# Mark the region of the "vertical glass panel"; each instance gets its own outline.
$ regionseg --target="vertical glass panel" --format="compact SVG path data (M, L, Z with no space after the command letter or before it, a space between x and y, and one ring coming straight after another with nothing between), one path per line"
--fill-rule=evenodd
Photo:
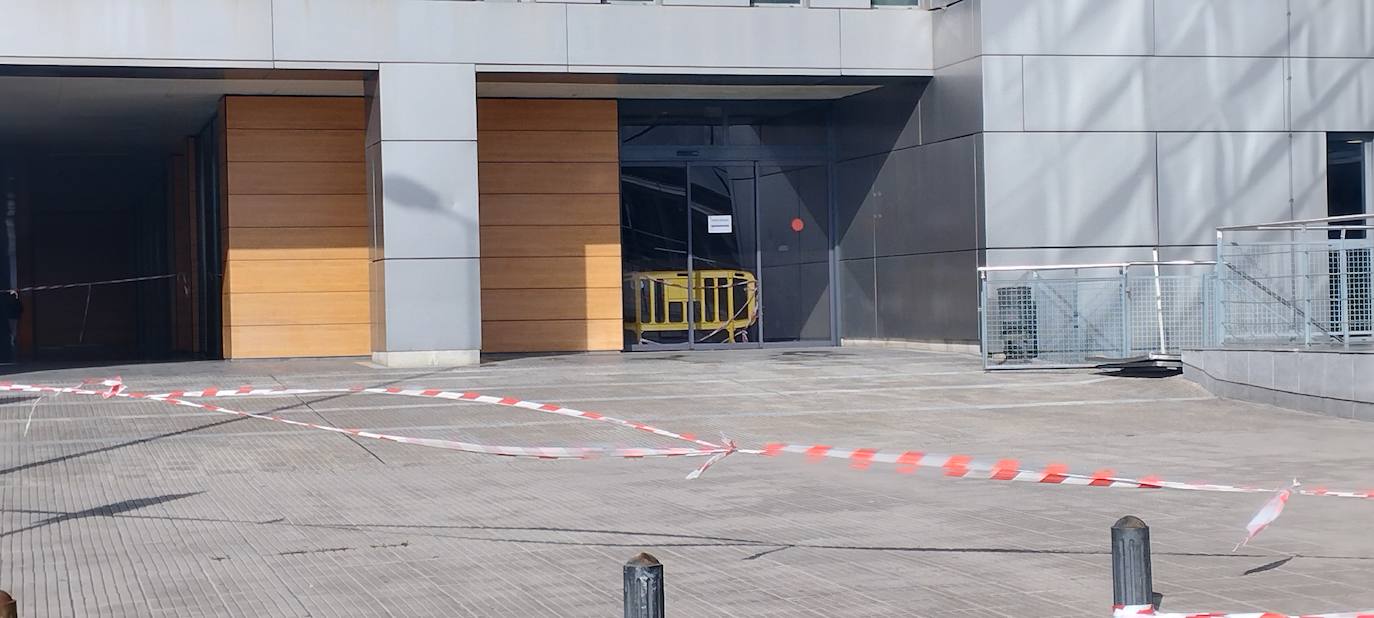
M756 263L755 222L755 171L753 166L707 165L693 164L690 168L690 205L694 311L694 342L736 344L758 342L759 301Z
M831 288L829 264L829 196L827 166L774 166L760 165L758 178L759 240L761 249L762 307L763 335L765 342L801 341L828 343L831 338Z
M687 207L686 167L682 165L663 166L622 166L621 171L621 201L623 300L626 338L629 345L690 344Z

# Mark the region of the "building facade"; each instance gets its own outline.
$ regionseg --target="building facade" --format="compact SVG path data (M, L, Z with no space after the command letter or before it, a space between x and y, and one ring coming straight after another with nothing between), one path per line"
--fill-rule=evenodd
M7 206L9 287L167 275L165 279L26 294L12 355L22 358L194 355L233 358L370 354L379 364L410 366L476 362L479 353L700 348L885 342L975 347L978 337L977 266L1210 257L1216 225L1369 211L1374 88L1374 6L1364 0L967 0L894 6L869 0L589 2L404 0L0 0L0 184Z

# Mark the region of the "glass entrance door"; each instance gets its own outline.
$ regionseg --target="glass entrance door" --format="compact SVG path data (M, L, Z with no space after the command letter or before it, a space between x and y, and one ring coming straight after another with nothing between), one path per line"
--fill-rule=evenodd
M691 283L695 321L692 339L694 344L748 345L759 343L759 291L755 226L756 179L754 165L689 164L690 191Z
M630 350L757 347L766 343L831 343L828 168L824 165L783 166L750 162L625 163L621 178L622 251L626 345Z

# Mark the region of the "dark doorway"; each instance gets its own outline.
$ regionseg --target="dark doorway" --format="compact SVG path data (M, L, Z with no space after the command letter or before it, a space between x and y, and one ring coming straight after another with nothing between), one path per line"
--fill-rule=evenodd
M831 345L835 342L828 106L823 102L624 102L621 105L621 211L627 349L754 347L765 345Z

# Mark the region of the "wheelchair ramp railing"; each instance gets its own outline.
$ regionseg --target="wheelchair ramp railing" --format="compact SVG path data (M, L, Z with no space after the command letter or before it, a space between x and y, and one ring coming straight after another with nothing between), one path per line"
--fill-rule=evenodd
M980 268L980 322L983 360L985 369L1073 368L1125 364L1178 362L1184 349L1201 347L1211 336L1214 262L1175 261Z
M1216 316L1217 345L1348 345L1374 342L1374 306L1371 301L1371 254L1374 250L1366 220L1369 215L1344 216L1218 228L1217 238L1219 307Z

